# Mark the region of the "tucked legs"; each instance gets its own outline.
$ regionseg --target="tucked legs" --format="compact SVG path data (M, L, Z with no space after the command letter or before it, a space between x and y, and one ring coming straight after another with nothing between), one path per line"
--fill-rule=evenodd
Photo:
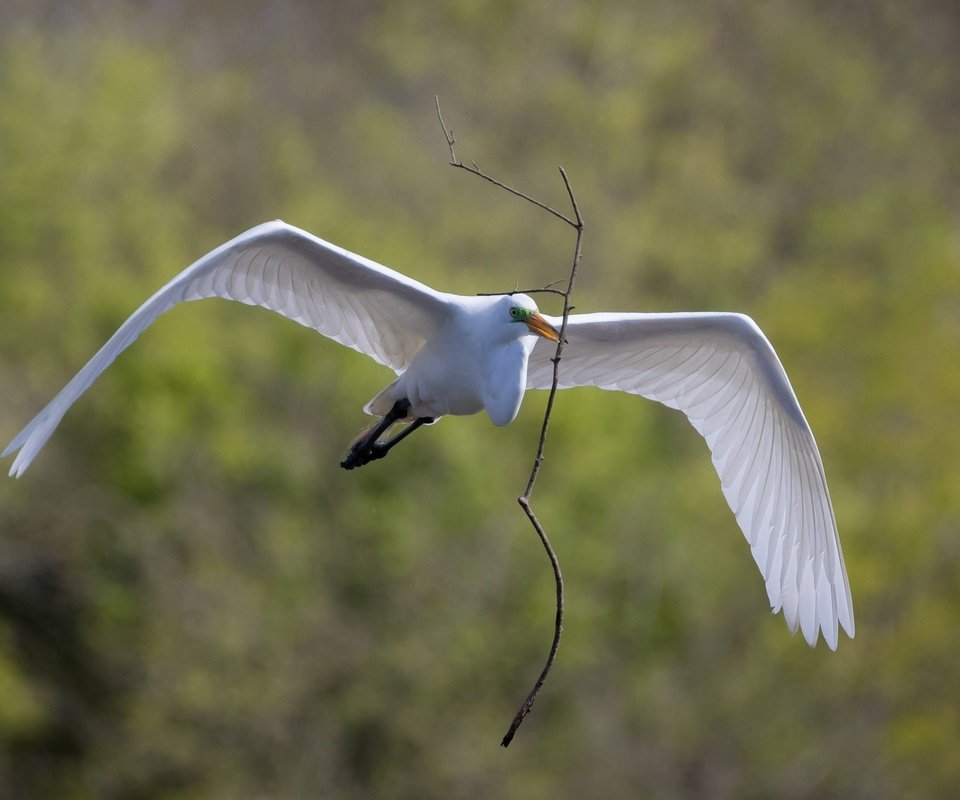
M433 422L433 417L421 417L416 419L396 435L389 439L382 442L378 440L393 424L407 416L410 407L409 400L398 400L387 414L359 439L352 445L347 455L340 465L345 469L353 469L386 456L390 449L408 436L420 426Z

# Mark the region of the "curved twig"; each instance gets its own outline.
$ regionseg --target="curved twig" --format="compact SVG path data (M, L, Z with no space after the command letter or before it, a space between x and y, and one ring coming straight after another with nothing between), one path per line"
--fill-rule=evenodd
M563 315L559 341L553 360L553 377L544 415L537 451L525 491L518 501L539 537L553 568L556 590L556 615L553 641L545 664L533 687L521 705L501 743L503 747L509 746L517 730L531 710L537 696L549 673L556 658L563 627L564 603L564 586L559 561L546 533L531 505L531 496L543 462L545 443L559 381L559 365L564 347L569 316L572 309L571 298L580 260L584 222L571 185L563 166L559 167L574 215L573 219L540 201L507 185L483 172L474 161L470 167L460 161L455 152L455 138L452 131L446 127L441 113L439 100L436 96L436 111L450 152L450 164L477 176L540 208L574 228L576 232L576 241L570 274L565 291L552 288L558 281L548 284L545 288L523 290L523 293L547 292L562 296L564 301ZM510 295L522 291L515 289Z
M476 296L497 296L504 295L547 293L554 294L563 297L567 297L567 292L564 290L552 288L563 281L559 279L551 282L542 287L536 288L518 288L515 284L515 288L508 292L478 292Z
M575 221L548 205L514 188L507 185L483 172L474 160L469 167L460 161L455 152L455 146L456 140L452 130L447 128L442 117L440 108L439 97L435 96L437 115L449 148L451 166L462 169L473 174L514 195L521 198L560 219L575 228L582 227L582 220Z
M566 292L562 290L558 290L547 287L539 288L516 288L507 292L478 292L475 296L496 296L522 294L534 294L547 293L556 295L562 297L566 296Z

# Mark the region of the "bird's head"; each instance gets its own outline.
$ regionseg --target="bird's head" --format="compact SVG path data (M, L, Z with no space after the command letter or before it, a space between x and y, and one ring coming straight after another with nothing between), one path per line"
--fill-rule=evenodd
M555 342L559 341L560 335L556 328L541 315L532 299L525 295L519 294L505 297L505 305L510 324L523 323L530 333Z

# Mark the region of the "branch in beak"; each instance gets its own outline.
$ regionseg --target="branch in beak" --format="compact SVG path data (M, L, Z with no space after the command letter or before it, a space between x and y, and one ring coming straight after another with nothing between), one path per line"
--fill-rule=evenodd
M556 328L549 323L539 312L534 312L526 322L527 325L531 332L541 337L554 342L559 342L560 335Z

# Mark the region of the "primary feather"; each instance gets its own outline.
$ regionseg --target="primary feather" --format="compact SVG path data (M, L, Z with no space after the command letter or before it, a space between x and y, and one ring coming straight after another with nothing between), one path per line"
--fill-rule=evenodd
M410 278L322 240L279 220L259 225L213 250L177 275L134 312L96 354L3 451L3 457L18 451L9 474L18 477L26 470L68 410L92 383L158 316L180 302L217 297L265 307L317 331L401 373L447 315L447 297Z
M366 407L382 415L395 408L408 409L423 421L448 413L465 415L485 408L496 425L512 421L526 388L550 388L555 347L517 322L540 318L528 297L477 298L443 293L278 220L251 229L200 258L149 298L2 452L16 455L9 474L22 475L80 394L160 315L180 302L219 297L271 309L391 368L399 377ZM559 387L593 386L639 394L682 411L706 440L724 492L764 577L771 608L783 611L791 631L800 628L811 646L821 634L832 649L837 646L838 626L854 636L852 601L832 507L817 446L777 355L755 323L744 315L709 313L655 314L601 314L571 315L559 373ZM545 321L559 328L560 318Z
M726 499L750 545L752 554L764 577L771 608L782 611L792 632L799 626L809 644L814 644L820 631L831 648L837 647L838 622L852 638L855 632L851 596L819 450L780 361L765 336L748 316L726 313L622 314L601 313L570 316L559 374L559 387L592 386L641 395L682 411L708 444ZM552 384L554 349L538 342L528 364L528 387L544 389Z

